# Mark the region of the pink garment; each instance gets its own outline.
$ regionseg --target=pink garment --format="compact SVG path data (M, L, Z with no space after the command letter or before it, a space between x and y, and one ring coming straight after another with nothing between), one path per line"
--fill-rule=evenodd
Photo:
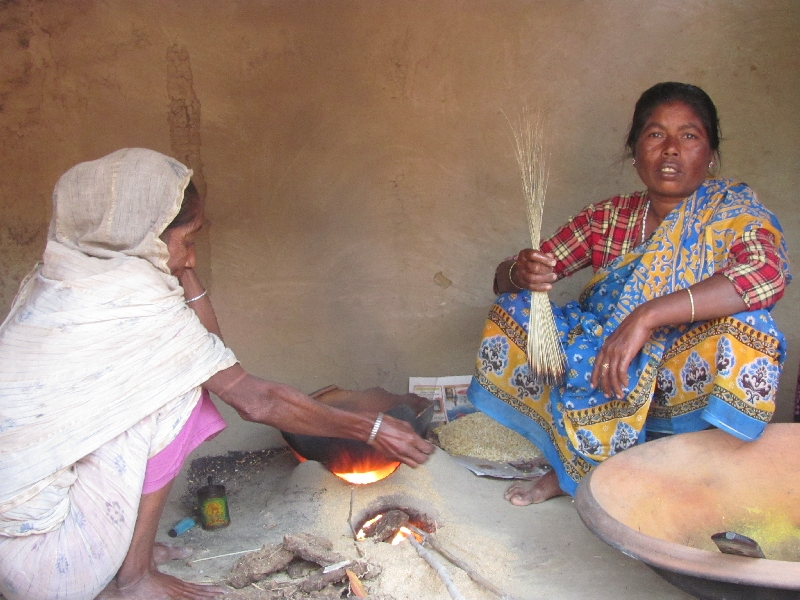
M155 492L162 488L178 475L187 456L203 442L214 437L227 426L225 421L211 400L208 391L203 388L201 397L184 426L173 441L157 454L148 460L142 491L142 495Z

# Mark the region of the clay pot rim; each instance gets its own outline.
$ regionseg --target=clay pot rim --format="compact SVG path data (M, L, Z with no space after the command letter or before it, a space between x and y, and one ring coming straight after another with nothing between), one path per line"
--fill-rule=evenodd
M750 558L698 549L643 534L613 518L597 501L592 494L592 470L579 484L575 498L576 510L587 528L607 544L624 554L654 567L689 576L730 583L791 590L800 590L800 562Z

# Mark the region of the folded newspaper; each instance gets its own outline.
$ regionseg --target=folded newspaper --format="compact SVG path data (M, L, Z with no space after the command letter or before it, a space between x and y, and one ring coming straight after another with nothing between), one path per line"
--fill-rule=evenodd
M431 425L434 426L452 421L462 416L476 412L476 408L472 404L467 397L466 392L473 377L466 376L426 377L409 377L409 393L413 393L435 402L434 414Z
M520 435L492 420L478 411L467 398L466 391L471 381L471 376L449 376L445 377L410 377L409 382L409 391L434 402L435 412L431 422L431 429L437 434L436 443L460 464L478 476L507 479L534 479L548 472L551 468L536 447Z

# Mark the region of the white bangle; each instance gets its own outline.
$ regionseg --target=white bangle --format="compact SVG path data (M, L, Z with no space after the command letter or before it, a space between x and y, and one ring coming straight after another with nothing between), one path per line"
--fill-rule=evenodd
M188 304L198 300L205 296L207 294L208 290L207 289L197 296L185 301L187 305Z
M372 445L375 440L383 419L383 413L379 413L374 423L370 434L367 441L367 444Z

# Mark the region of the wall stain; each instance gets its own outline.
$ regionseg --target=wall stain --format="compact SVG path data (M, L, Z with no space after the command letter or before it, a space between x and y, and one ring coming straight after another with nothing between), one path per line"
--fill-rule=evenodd
M193 179L202 199L206 194L206 183L204 179L201 152L202 143L200 131L201 121L201 104L193 88L193 79L189 54L185 45L173 44L167 51L166 57L167 67L167 90L170 101L167 117L170 129L171 145L173 156L191 168L194 172Z
M35 263L39 260L46 241L47 224L40 222L31 222L18 217L14 218L6 216L4 224L0 228L0 317L5 318L17 293L19 284Z
M450 287L453 282L448 278L440 271L435 274L434 279L434 283L441 288L446 289Z
M7 239L17 246L28 246L35 245L39 246L46 236L48 226L43 223L28 223L16 218L14 223L5 224L3 232L0 232L0 243L4 243Z

